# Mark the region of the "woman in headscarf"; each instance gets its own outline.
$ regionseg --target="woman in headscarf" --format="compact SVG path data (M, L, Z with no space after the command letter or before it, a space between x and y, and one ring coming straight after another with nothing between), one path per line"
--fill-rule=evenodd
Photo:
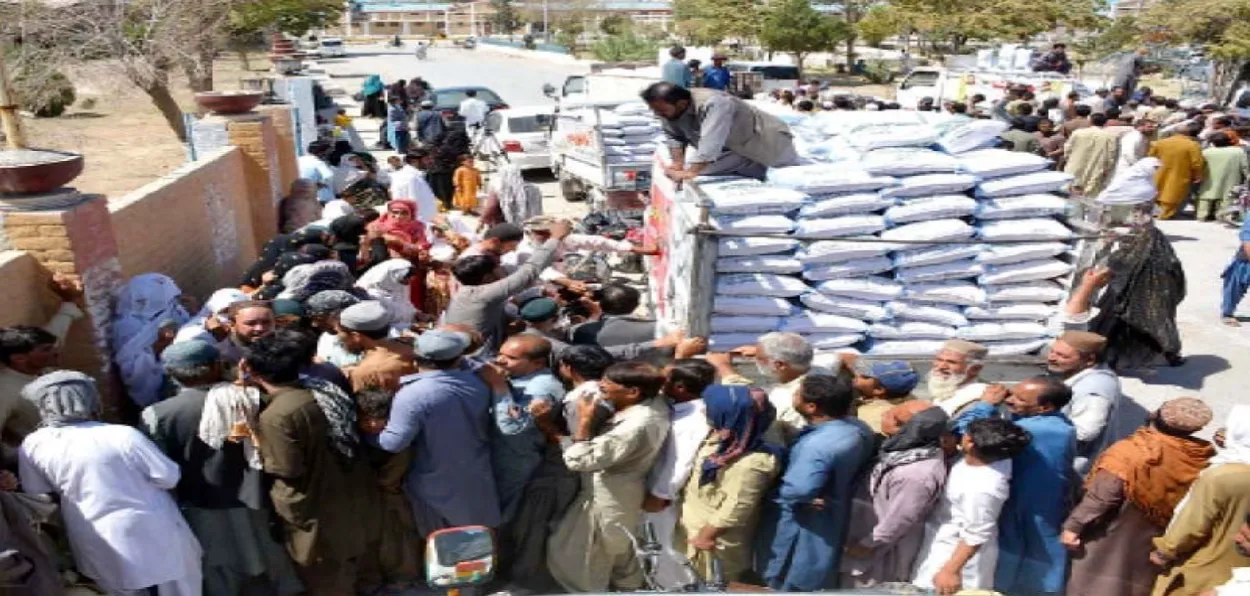
M1197 596L1229 581L1234 568L1250 567L1250 557L1234 548L1235 539L1241 527L1250 517L1250 438L1250 405L1235 405L1229 414L1222 448L1209 461L1209 467L1201 472L1175 510L1163 535L1153 539L1153 551L1149 554L1150 562L1163 569L1151 592L1155 596Z
M281 255L271 270L265 273L262 279L264 283L251 294L253 298L259 300L271 300L277 297L285 288L284 279L288 272L296 267L317 262L316 257L299 252L286 252Z
M357 209L361 210L382 207L391 200L389 188L389 182L384 182L380 174L363 174L348 180L346 185L340 194L342 199Z
M887 582L909 582L925 533L925 521L940 499L947 471L941 444L947 429L948 417L943 409L923 401L913 401L894 407L882 415L882 432L887 438L883 441L878 458L871 470L865 487L871 500L871 508L855 508L841 569L850 576L851 587L868 587Z
M198 596L201 592L201 549L169 492L179 481L179 468L135 428L98 422L100 398L93 378L74 371L58 371L42 376L24 388L22 397L37 404L44 426L25 438L19 453L20 478L25 493L54 493L59 497L66 531L78 570L111 594L154 593L163 596Z
M705 579L709 578L711 558L720 559L725 581L742 581L744 573L751 570L751 552L755 529L762 503L781 469L780 450L764 441L762 436L775 419L776 411L762 391L743 386L714 385L704 390L703 399L711 431L696 455L693 471L683 490L681 517L674 539L675 549L684 552Z
M454 179L455 170L460 166L460 157L470 154L471 141L465 131L455 131L448 134L434 150L432 156L432 163L427 173L427 179L432 191L442 204L444 211L450 211L452 207L452 200L455 194Z
M376 220L379 216L376 211L368 210L363 214L355 213L338 218L328 224L332 234L332 248L338 253L338 258L346 264L354 275L359 275L362 271L359 258L362 240L371 217Z
M315 183L307 179L299 178L292 182L289 195L281 200L279 208L279 230L284 234L290 233L318 220L322 215L322 206L317 197L317 187Z
M1148 596L1152 591L1160 569L1148 563L1141 555L1152 550L1152 540L1163 534L1179 502L1215 453L1209 442L1191 436L1208 424L1212 417L1212 410L1199 399L1187 397L1166 401L1136 433L1112 445L1096 461L1086 481L1084 496L1065 521L1060 539L1073 553L1067 592L1069 596L1099 596L1112 593L1127 596Z
M419 311L410 298L410 283L415 271L412 263L405 259L392 259L372 267L357 281L356 286L368 293L369 297L382 303L391 315L391 327L397 331L403 331L410 327Z
M384 96L385 86L380 76L376 74L369 76L363 84L361 92L362 98L362 104L361 117L366 118L372 118L385 119L386 113L386 104Z
M417 219L418 207L416 202L411 200L394 200L387 204L386 213L367 227L371 241L361 247L360 259L375 263L379 262L374 255L379 240L384 246L389 257L409 260L414 268L409 296L412 304L424 304L424 283L425 269L424 264L428 259L428 250L430 246L425 225Z
M118 295L113 322L113 339L114 359L130 399L143 408L163 398L164 374L158 359L159 352L172 341L177 331L190 317L180 301L181 291L172 279L162 274L150 273L136 276L127 282Z
M345 290L351 288L355 281L346 264L336 260L323 260L312 263L296 266L283 276L283 290L276 298L293 300L301 302L322 291L329 290Z

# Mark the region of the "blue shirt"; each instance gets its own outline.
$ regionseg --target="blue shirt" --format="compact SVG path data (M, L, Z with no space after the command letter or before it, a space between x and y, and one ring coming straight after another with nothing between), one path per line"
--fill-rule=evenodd
M710 89L724 90L729 86L732 76L728 68L712 66L704 70L703 77L703 86Z
M530 478L542 461L546 442L545 438L535 425L527 409L532 400L546 400L555 407L562 402L565 391L562 383L546 368L531 374L511 379L512 393L496 399L494 407L494 423L499 434L491 444L496 483L502 514L505 521L510 519L518 507Z
M387 426L377 438L378 446L394 454L410 448L413 452L412 464L404 486L411 498L438 512L451 526L478 525L497 528L500 524L500 511L494 483L490 452L490 421L491 391L473 371L463 369L425 372L401 378L402 386L394 398Z
M693 74L685 62L679 59L673 58L662 66L662 80L688 89L693 87Z
M302 155L297 160L299 177L313 182L318 185L318 199L322 204L335 200L335 194L333 188L334 173L323 159L313 155Z

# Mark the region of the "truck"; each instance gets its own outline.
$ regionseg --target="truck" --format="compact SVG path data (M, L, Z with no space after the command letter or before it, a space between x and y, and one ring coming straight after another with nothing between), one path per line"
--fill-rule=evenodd
M898 84L896 90L896 100L904 109L914 109L923 98L932 98L937 106L946 101L964 101L976 94L983 94L988 102L992 102L1002 98L1009 86L1024 85L1040 97L1063 97L1071 91L1077 91L1083 98L1092 95L1094 90L1082 80L1053 73L970 70L941 67L919 67L910 71Z

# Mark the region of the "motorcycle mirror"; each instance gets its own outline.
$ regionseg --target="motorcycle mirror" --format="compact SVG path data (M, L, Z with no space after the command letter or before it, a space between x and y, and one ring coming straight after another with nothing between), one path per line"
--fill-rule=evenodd
M549 83L545 83L542 88L542 90L545 96L554 98L556 93L556 89L553 85Z
M428 585L437 588L456 588L484 584L492 580L495 569L495 545L492 532L484 526L464 526L435 531L427 538L426 559L426 572Z

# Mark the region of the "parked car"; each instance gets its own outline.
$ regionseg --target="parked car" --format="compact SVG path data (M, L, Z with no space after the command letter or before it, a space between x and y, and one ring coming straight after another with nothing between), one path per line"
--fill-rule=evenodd
M462 101L467 98L466 91L471 90L476 90L477 98L487 103L491 110L509 109L509 105L496 93L489 88L478 86L466 86L462 87L448 87L436 89L432 91L429 99L433 101L435 110L440 112L448 122L454 124L462 121L459 112L459 107Z
M509 162L522 170L550 169L551 163L551 156L548 138L548 132L554 116L553 106L533 106L527 107L512 108L505 111L495 111L488 115L486 122L487 128L493 132L507 155Z
M321 57L346 57L344 42L341 38L326 37L321 39L319 44L320 50Z

